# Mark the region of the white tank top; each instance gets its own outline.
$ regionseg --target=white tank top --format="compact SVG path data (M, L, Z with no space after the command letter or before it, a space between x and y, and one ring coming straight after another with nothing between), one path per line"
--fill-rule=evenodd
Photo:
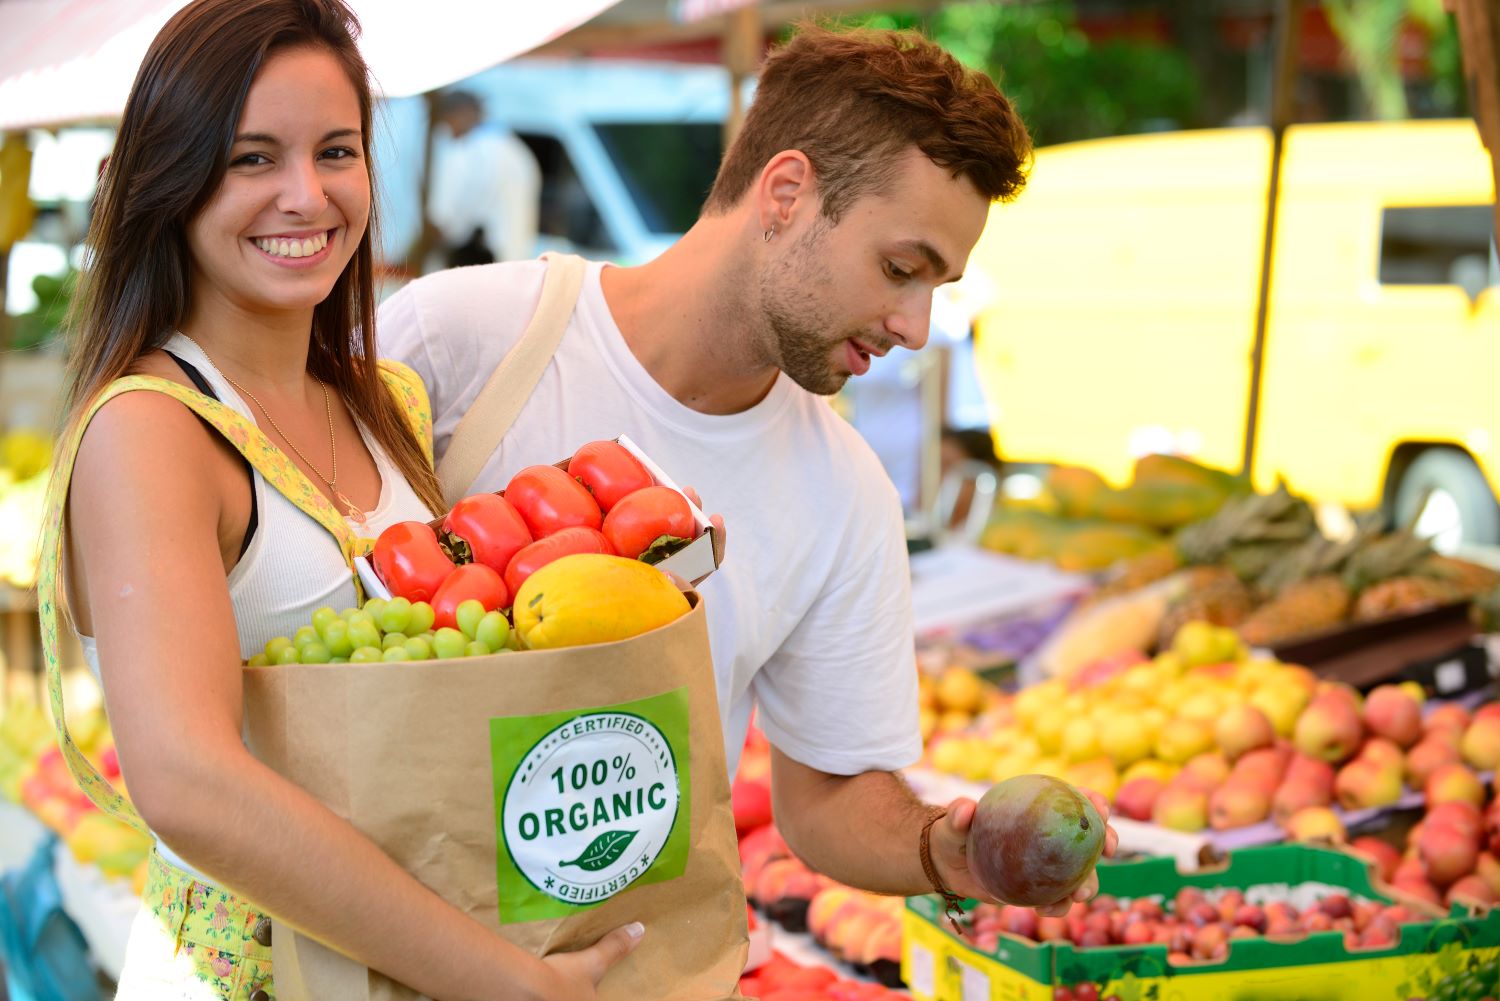
M356 593L350 571L333 536L252 470L258 522L249 546L227 578L242 658L249 659L275 636L290 636L301 626L310 624L313 611L325 605L339 610L355 605ZM379 502L366 516L364 526L349 522L356 534L373 538L391 524L407 520L430 521L433 516L377 442L361 427L361 435L376 464L381 480ZM163 347L199 370L223 404L257 424L256 416L195 342L178 332ZM79 635L84 657L97 681L100 677L97 645L93 637ZM158 851L169 861L203 879L158 839Z

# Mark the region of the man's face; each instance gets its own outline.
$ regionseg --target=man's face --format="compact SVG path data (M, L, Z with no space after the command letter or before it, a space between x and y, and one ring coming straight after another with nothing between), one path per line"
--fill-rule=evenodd
M869 370L871 356L883 355L896 346L917 351L927 340L933 289L959 277L985 224L990 204L967 178L955 178L913 147L905 154L896 178L887 190L866 195L849 206L836 226L820 214L762 273L760 294L774 364L806 390L825 396L838 392L851 375L862 375Z

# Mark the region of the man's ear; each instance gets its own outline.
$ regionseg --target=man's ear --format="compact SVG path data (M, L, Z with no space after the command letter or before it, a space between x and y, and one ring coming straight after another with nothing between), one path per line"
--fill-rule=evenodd
M788 150L775 154L763 169L754 190L758 220L763 231L769 231L773 227L780 233L791 229L799 218L811 218L817 211L817 192L813 168L807 156L799 150Z

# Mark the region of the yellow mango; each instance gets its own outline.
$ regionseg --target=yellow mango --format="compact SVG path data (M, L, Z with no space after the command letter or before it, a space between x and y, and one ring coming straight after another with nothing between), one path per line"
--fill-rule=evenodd
M598 554L574 554L560 558L532 574L520 587L514 602L515 631L526 649L548 649L611 642L626 639L668 624L690 611L688 600L664 574L647 564L621 557Z

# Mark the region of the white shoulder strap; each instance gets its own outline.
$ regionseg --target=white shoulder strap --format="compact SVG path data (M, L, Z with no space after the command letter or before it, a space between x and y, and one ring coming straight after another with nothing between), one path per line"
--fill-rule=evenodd
M557 348L577 304L587 263L578 256L550 253L542 256L549 262L538 306L520 340L499 364L451 436L437 470L445 499L451 505L466 495L535 388Z

